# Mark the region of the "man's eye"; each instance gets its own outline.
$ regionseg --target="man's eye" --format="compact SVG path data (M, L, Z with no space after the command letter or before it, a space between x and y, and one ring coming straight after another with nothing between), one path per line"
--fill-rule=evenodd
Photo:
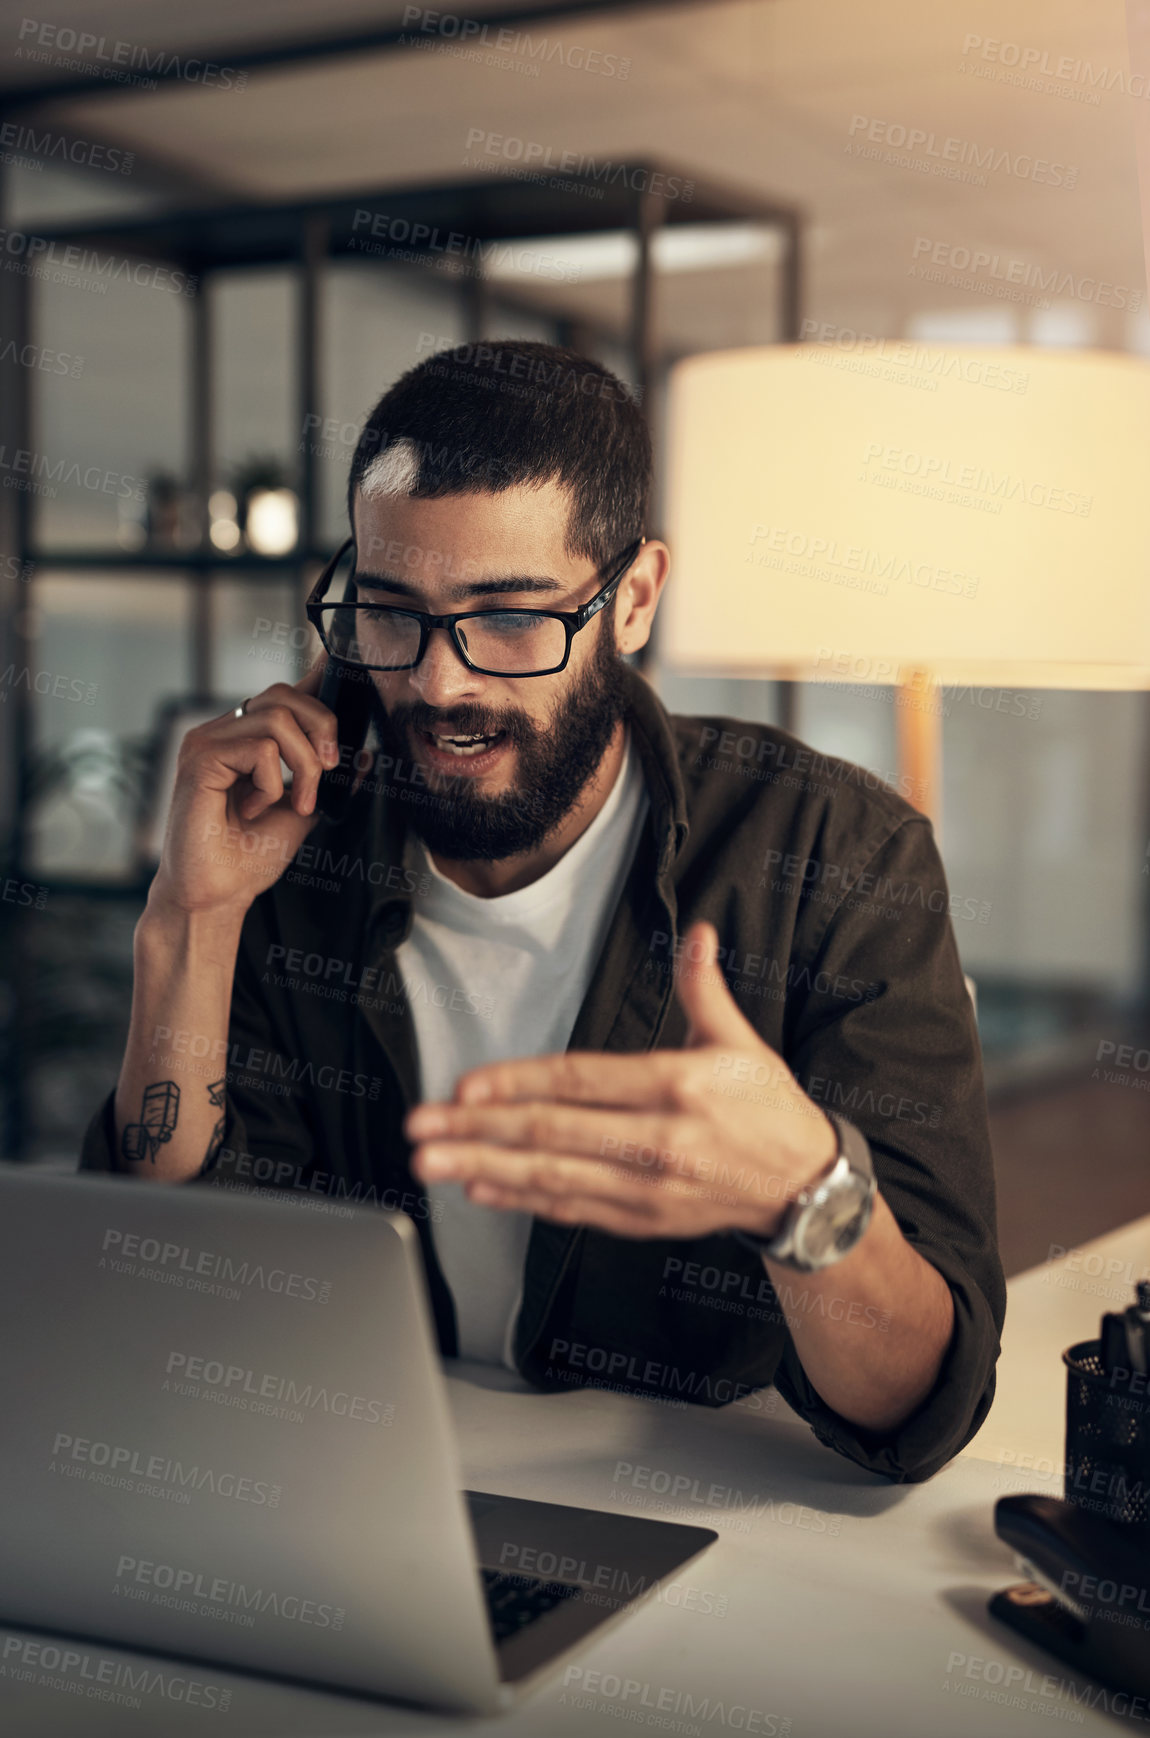
M481 619L482 630L499 634L512 635L528 631L536 625L538 618L528 614L509 612L486 612Z

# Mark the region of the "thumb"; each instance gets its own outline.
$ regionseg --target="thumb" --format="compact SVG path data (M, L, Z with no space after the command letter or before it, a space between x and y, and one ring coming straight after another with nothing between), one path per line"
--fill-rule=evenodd
M736 1048L759 1047L762 1041L735 1003L717 962L718 936L713 924L699 921L692 924L687 930L682 951L675 963L675 992L690 1024L685 1046L692 1048L708 1044L724 1044Z

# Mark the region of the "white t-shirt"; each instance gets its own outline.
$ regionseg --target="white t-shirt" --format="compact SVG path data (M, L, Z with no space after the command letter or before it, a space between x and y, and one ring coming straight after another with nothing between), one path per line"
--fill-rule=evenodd
M483 1063L565 1051L627 875L650 800L628 726L623 764L605 803L585 831L550 870L525 888L488 899L462 890L436 868L422 842L411 836L412 864L431 878L430 891L416 901L411 934L396 953L415 1024L422 1098L426 1101L450 1100L460 1074ZM530 1214L472 1204L459 1183L429 1184L435 1249L455 1302L460 1356L514 1367L510 1354L531 1222Z

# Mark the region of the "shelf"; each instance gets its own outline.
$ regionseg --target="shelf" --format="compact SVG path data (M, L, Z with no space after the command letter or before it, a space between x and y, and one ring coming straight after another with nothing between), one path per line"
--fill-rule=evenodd
M40 572L49 569L79 569L94 572L168 570L185 572L190 569L219 573L228 572L254 577L292 570L306 563L326 564L335 550L326 546L321 549L275 557L245 554L232 557L210 550L107 551L86 549L47 551L28 550L27 557Z
M800 215L794 205L751 197L739 189L688 174L678 165L635 158L612 166L609 180L588 174L501 176L493 174L458 183L400 187L370 186L355 194L305 201L199 206L130 218L42 225L40 231L48 240L173 262L197 274L222 267L299 263L303 233L310 228L325 259L364 260L357 243L362 239L363 212L386 213L390 221L427 226L429 232L455 233L477 243L556 233L577 234L636 227L640 191L655 175L676 176L690 186L691 198L662 198L658 215L669 225L745 220L776 224L795 235ZM436 250L404 242L404 250L436 260ZM562 180L565 199L559 203L550 180Z

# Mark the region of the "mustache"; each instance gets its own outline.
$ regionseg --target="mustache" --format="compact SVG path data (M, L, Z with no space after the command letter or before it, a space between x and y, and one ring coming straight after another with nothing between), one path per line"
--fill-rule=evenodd
M434 734L463 736L474 735L493 736L503 733L514 743L520 745L534 741L540 731L525 714L515 711L498 713L476 704L466 704L448 709L437 709L422 702L398 704L387 713L388 724L396 731L426 730Z

